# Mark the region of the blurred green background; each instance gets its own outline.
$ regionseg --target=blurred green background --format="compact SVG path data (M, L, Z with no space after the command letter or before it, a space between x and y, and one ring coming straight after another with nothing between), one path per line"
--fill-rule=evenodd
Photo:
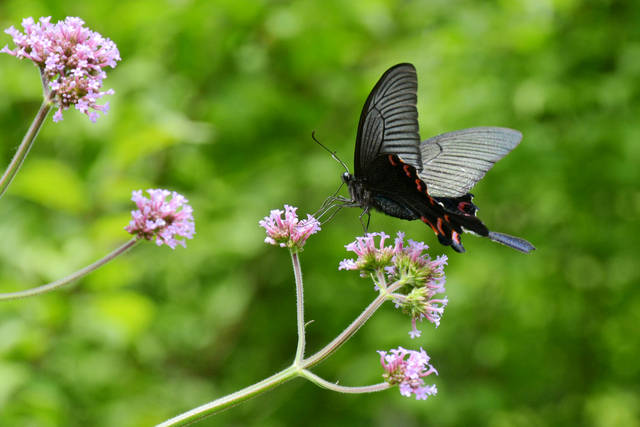
M640 302L638 237L640 233L640 3L629 1L533 0L471 1L195 1L69 2L6 0L0 3L0 28L18 27L25 16L82 17L90 28L117 42L123 60L104 83L115 90L109 114L94 124L73 109L56 125L49 117L27 161L0 205L0 291L15 291L55 280L103 256L125 240L132 189L164 187L188 196L195 211L197 235L184 250L144 244L67 289L33 299L0 303L0 426L148 426L268 376L291 363L296 345L294 287L287 251L265 245L257 221L286 202L312 213L339 184L342 168L311 140L311 130L351 165L358 117L366 96L384 70L398 62L413 62L418 70L421 136L480 125L508 126L523 131L523 143L495 167L474 190L483 221L492 229L528 238L538 249L529 257L472 235L464 238L466 255L441 247L426 226L373 214L371 230L406 231L408 237L430 243L433 255L448 253L447 287L450 303L438 330L423 324L423 337L409 340L410 320L385 305L357 335L314 372L345 385L364 385L381 381L377 349L424 346L441 375L432 378L440 393L424 402L405 398L395 390L368 395L338 395L299 379L198 424L205 426L284 426L303 425L386 426L544 426L549 425L640 426ZM309 327L308 351L317 350L343 329L375 295L371 283L352 272L337 272L338 261L347 256L343 246L362 233L357 209L343 211L308 243L302 256ZM38 71L28 62L0 54L1 160L7 164L41 102ZM0 45L12 44L9 35L1 34Z

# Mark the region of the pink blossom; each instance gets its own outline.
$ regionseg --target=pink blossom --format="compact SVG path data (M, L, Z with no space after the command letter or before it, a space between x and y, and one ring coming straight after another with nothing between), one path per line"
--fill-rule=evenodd
M412 338L420 337L421 333L417 328L417 322L426 319L437 327L448 302L446 297L436 298L436 294L445 293L445 281L444 266L448 263L445 255L439 256L433 261L425 251L429 247L422 242L418 242L411 240L404 242L404 233L398 232L393 245L384 245L389 236L384 233L370 233L347 245L346 248L357 255L358 259L346 259L340 262L338 270L359 270L362 277L373 277L376 290L380 290L381 284L380 276L387 282L401 282L404 286L398 290L405 293L394 292L392 296L396 306L411 317L412 323L412 328L409 334ZM376 245L374 240L378 235L381 241Z
M279 210L272 210L269 215L259 222L260 226L266 229L267 236L264 243L298 249L302 249L307 239L313 234L321 230L319 221L311 215L307 214L307 219L299 220L296 212L297 208L288 205L284 205L285 211ZM283 212L285 216L283 220L282 216Z
M138 209L131 212L132 218L130 223L125 230L141 239L151 240L155 239L157 246L165 244L174 249L178 243L186 248L186 240L175 240L176 235L191 239L195 233L195 227L193 219L191 206L187 204L188 200L178 193L160 189L148 189L149 198L143 197L142 190L132 191L132 199L136 204ZM166 197L171 195L171 199L167 201Z
M368 277L367 272L381 268L385 271L390 280L395 280L402 276L412 275L410 279L417 282L426 284L435 292L442 290L445 279L443 266L447 264L447 258L444 254L433 261L425 251L429 247L422 242L416 242L410 239L405 245L403 232L398 232L393 245L384 246L384 242L390 237L383 232L378 233L369 233L362 237L357 237L355 241L345 246L348 251L352 251L357 255L357 259L346 259L340 262L338 270L360 270L364 272L363 277ZM375 237L380 237L380 242L376 246Z
M425 386L423 378L433 373L438 374L436 370L428 363L430 359L426 352L421 348L419 352L398 347L398 349L393 349L388 352L384 351L379 351L381 364L385 372L382 377L391 385L399 385L400 393L404 396L410 397L413 392L417 400L425 400L428 396L437 394L437 390L435 385Z
M345 246L347 250L353 252L358 256L357 259L345 259L339 263L339 270L361 270L361 277L367 277L372 273L379 269L383 269L389 266L394 255L394 246L385 246L385 241L390 237L382 231L378 233L368 233L362 237L357 237L355 241ZM379 236L379 242L376 246L375 240Z
M26 58L32 61L40 69L43 79L48 85L49 98L58 107L53 117L54 122L62 120L62 112L74 104L76 109L87 115L93 123L97 120L98 112L107 113L110 104L98 105L97 101L105 95L113 94L114 90L99 91L102 87L102 80L106 78L105 67L115 68L116 62L121 60L119 52L115 44L109 39L84 27L84 21L76 17L69 17L54 24L50 23L51 17L41 17L37 23L30 17L22 20L23 34L12 26L4 31L11 36L17 47L12 50L6 46L0 50L21 59Z
M422 253L428 249L428 245L422 242L417 242L409 239L405 245L404 240L404 233L398 232L395 241L393 266L386 270L392 280L404 276L409 280L411 285L416 287L425 286L429 289L430 297L435 294L444 292L444 285L446 278L444 271L444 266L447 265L447 255L438 256L435 260L431 259L428 253Z

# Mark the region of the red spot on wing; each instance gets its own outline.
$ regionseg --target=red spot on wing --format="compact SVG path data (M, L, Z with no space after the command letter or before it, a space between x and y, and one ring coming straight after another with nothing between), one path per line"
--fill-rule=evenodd
M458 203L458 210L464 214L466 215L470 215L468 209L470 209L471 205L472 204L466 201L461 201L463 202Z
M435 218L435 223L425 216L420 216L421 221L428 225L439 238L443 242L449 242L443 244L452 244L451 242L455 242L455 244L460 246L457 250L461 248L461 235L455 230L460 228L454 224L450 215L440 211L442 205L429 195L427 184L419 177L416 170L413 166L406 163L398 156L389 154L388 159L389 163L394 167L402 166L402 169L407 177L413 180L417 190L426 197L430 205L434 207L438 213L433 213L433 216L438 215L443 215ZM467 201L462 201L457 204L458 212L467 216L471 216L475 208L473 204Z
M436 235L438 234L438 231L434 226L425 216L421 216L421 218L420 219L425 223L430 226Z
M392 155L388 155L388 159L391 165L395 167L396 166L402 165L402 168L408 178L414 178L414 182L418 191L421 193L425 194L431 206L436 206L436 201L429 195L428 190L428 186L418 176L414 167L406 163L396 155ZM431 222L423 220L423 221L430 225L433 230L438 234L436 229ZM449 222L448 218L446 222Z

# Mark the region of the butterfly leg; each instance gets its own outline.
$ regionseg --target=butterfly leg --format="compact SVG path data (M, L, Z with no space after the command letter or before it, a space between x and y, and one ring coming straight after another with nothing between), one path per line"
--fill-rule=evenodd
M322 226L323 225L331 221L335 216L344 206L340 204L335 204L330 206L319 216L316 218L319 220L333 208L335 208L334 212L330 214L328 218L321 221Z
M369 208L365 207L359 217L361 223L363 227L364 232L366 233L368 232L368 228L370 224L370 216ZM367 215L367 218L366 225L363 219L365 215Z
M324 215L328 211L338 205L342 206L343 205L348 205L352 200L339 196L332 195L325 199L320 207L313 215L315 217L320 217Z

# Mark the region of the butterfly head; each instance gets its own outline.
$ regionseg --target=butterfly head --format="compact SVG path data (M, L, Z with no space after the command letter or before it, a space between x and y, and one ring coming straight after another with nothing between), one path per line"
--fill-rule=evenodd
M343 183L347 185L350 195L351 199L350 203L354 206L360 206L364 208L370 204L369 199L370 192L366 188L362 180L359 179L352 174L348 172L344 172L341 177Z
M362 194L363 188L361 183L357 182L356 178L352 174L348 172L344 172L341 176L343 183L347 185L352 201L358 201L358 202L362 201Z
M342 180L345 184L350 185L348 184L354 180L352 179L354 179L352 174L348 172L344 172L342 175Z

